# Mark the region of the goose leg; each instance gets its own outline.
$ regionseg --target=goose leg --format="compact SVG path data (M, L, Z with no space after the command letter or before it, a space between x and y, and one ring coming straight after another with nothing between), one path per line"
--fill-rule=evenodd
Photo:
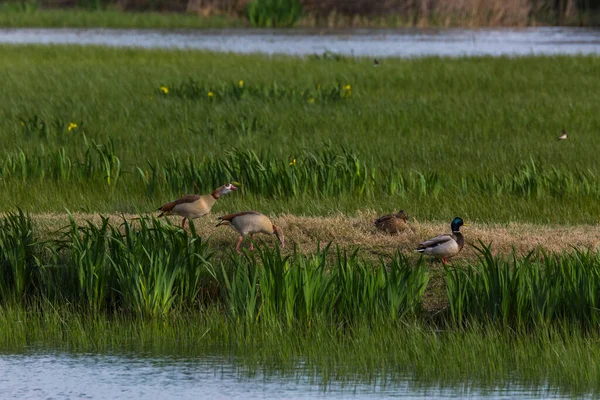
M181 227L183 230L185 227L186 218L185 216L182 220Z
M251 252L252 251L254 250L253 241L252 243L253 238L253 234L250 234L250 240L251 240L249 248Z
M442 261L444 265L447 265L447 261L445 257L442 257Z
M237 245L235 249L238 254L240 254L240 252L239 248L243 240L243 236L241 235L240 235L238 240Z

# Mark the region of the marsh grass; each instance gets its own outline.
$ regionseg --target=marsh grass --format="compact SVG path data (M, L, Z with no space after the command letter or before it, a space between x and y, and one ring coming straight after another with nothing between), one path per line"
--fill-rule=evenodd
M531 252L525 257L493 255L490 246L482 243L476 248L479 254L479 262L462 267L446 267L446 284L452 319L456 324L462 324L466 321L489 321L516 328L544 326L559 321L593 329L598 325L600 310L597 305L600 297L600 289L597 284L600 271L600 259L597 252L585 251L574 249L570 253L554 254L543 252Z
M600 374L598 338L596 333L580 331L576 326L563 325L541 329L528 335L518 334L509 329L474 324L468 329L442 329L418 323L383 323L375 325L363 324L341 326L318 322L310 327L287 326L285 322L274 323L241 324L233 322L218 310L210 309L204 314L177 313L166 319L141 319L120 315L88 314L46 304L34 311L12 306L0 306L0 348L4 352L32 351L37 349L66 351L84 354L95 353L127 354L138 358L163 356L198 362L199 358L217 360L216 369L222 358L235 360L243 376L277 376L296 378L301 374L312 379L325 389L331 384L363 384L393 388L395 384L405 384L407 379L414 385L424 388L456 388L459 394L469 390L514 389L516 385L531 389L543 395L592 395L599 392L598 382Z
M175 313L204 310L208 306L220 306L232 321L246 324L283 322L289 325L311 325L323 320L338 324L354 324L361 321L373 324L414 319L423 313L422 302L432 272L421 258L408 257L399 252L389 257L380 257L378 262L360 255L358 248L351 250L318 246L314 252L306 253L296 249L285 254L264 244L258 244L256 251L216 258L211 242L198 237L195 225L188 232L154 218L140 217L133 223L124 218L117 224L102 216L99 225L89 222L81 226L70 215L70 223L56 239L39 240L29 215L21 213L3 216L0 259L2 277L2 304L32 306L46 302L58 305L65 304L85 312L98 313L122 313L142 318L164 318ZM446 267L445 278L448 313L440 315L443 321L459 327L475 322L524 329L568 323L587 329L597 326L599 315L597 304L600 257L597 252L577 250L563 254L535 251L523 256L494 255L489 246L475 247L479 259Z
M7 70L4 88L11 98L0 105L0 136L4 138L0 156L0 205L39 211L61 211L66 207L74 211L132 212L148 210L187 192L209 192L229 179L242 182L242 192L226 200L234 207L259 208L266 212L288 212L319 215L372 208L387 212L401 204L419 218L448 219L448 214L489 221L596 223L599 167L593 148L597 112L591 106L600 91L592 74L598 63L595 57L558 57L386 60L380 68L374 68L370 59L324 56L306 58L226 55L192 52L66 47L4 46L2 62ZM570 133L568 141L555 141L562 128Z

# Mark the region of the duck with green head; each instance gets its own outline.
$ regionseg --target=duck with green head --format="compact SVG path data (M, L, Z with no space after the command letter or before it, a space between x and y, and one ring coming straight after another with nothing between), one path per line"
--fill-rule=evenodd
M456 255L461 251L464 245L464 237L459 231L461 226L465 225L461 217L457 217L452 220L451 226L452 234L441 235L421 243L415 251L428 255L441 258L443 263L447 264L447 259Z

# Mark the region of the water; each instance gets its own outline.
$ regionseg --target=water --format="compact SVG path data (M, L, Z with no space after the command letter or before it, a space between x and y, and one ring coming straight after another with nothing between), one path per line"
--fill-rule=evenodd
M322 385L306 374L300 366L295 373L285 375L274 373L247 373L233 359L217 356L196 359L131 357L93 354L39 353L35 354L0 354L0 399L69 399L73 398L100 399L195 399L199 398L222 399L306 399L311 398L344 399L375 399L391 397L448 399L469 397L481 399L544 398L560 398L556 391L528 389L515 385L502 389L497 388L475 389L464 384L454 387L424 386L408 378L385 385L377 384L353 383Z
M198 49L225 52L305 55L329 52L347 55L383 57L453 56L451 57L483 55L499 56L579 54L600 54L600 30L587 28L546 28L468 30L460 29L428 30L407 29L403 30L359 30L322 33L314 30L267 31L261 30L186 30L172 31L150 30L93 29L0 29L0 43L27 44L67 44L100 45L120 47Z

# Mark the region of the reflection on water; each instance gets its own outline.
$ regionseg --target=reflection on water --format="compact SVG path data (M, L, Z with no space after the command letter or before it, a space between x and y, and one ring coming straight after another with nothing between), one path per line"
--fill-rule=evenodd
M311 30L269 31L259 30L188 30L172 31L150 30L96 29L0 29L0 43L29 44L76 44L155 48L184 48L241 53L291 54L296 55L319 54L328 51L345 55L410 57L431 55L446 56L485 55L519 55L542 54L548 55L565 54L600 54L600 30L587 28L549 28L467 30L461 29L427 30L360 30L329 32L325 34Z
M0 398L53 399L83 398L156 399L192 399L200 398L221 399L243 398L280 399L337 398L372 399L385 397L422 398L435 398L439 399L468 397L488 399L531 398L560 398L555 391L527 389L516 385L504 388L473 389L467 383L450 388L429 387L409 379L382 382L369 384L359 383L331 384L324 386L311 377L301 368L290 374L268 373L264 372L248 373L231 359L223 357L209 357L191 360L172 358L150 358L96 355L78 355L59 353L51 354L0 355Z

